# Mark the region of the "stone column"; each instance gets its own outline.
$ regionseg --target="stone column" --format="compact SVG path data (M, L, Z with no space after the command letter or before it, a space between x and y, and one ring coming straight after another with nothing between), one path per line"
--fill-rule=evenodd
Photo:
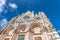
M33 33L30 33L29 36L29 40L33 40Z
M0 38L0 40L4 40L5 36L6 35L1 35Z
M10 39L13 40L17 40L18 34L14 34L12 38Z
M50 40L50 37L49 39L48 33L44 32L43 35L43 40Z

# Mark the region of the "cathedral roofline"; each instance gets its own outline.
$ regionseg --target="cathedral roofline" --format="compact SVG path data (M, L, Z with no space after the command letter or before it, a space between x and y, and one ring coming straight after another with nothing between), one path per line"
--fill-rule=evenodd
M28 16L30 16L32 20L33 19L36 17L40 17L45 16L43 17L47 18L45 14L43 13L45 12L38 12L38 13L34 15L34 11L30 12L32 11L28 11L24 13L22 13L22 15L14 17L6 24L8 25L5 25L3 29L0 31L2 31L8 27L5 27L10 25L8 24L10 24L17 19L21 19L20 20L22 19L23 22L23 17ZM42 19L42 18L41 17L41 19Z

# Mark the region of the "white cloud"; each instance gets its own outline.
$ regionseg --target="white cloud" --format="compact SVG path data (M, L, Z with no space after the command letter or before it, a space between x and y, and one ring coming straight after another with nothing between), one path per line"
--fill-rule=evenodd
M7 22L7 19L2 19L0 22L0 27L2 27L7 24L8 20Z
M0 13L4 11L2 10L5 8L3 8L6 3L6 0L0 0Z
M9 6L14 9L18 8L16 7L18 6L14 3L9 3Z

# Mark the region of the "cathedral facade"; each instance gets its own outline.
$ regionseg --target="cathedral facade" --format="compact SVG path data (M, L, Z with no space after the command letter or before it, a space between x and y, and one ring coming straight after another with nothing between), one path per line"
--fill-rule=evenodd
M0 32L0 40L60 40L59 37L59 36L55 29L47 17L44 13L45 12L39 12L39 13L34 15L34 14L33 10L32 12L28 11L26 13L22 13L22 15L21 16L17 16L13 18L12 19Z

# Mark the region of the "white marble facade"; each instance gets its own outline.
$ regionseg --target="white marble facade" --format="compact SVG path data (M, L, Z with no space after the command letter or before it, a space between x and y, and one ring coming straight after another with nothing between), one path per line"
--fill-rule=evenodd
M0 40L60 40L58 33L56 31L53 26L50 22L46 15L45 16L44 12L37 12L39 13L34 15L34 14L33 10L32 12L28 11L26 13L22 13L22 15L21 16L17 16L13 18L12 19L1 31L0 38Z

